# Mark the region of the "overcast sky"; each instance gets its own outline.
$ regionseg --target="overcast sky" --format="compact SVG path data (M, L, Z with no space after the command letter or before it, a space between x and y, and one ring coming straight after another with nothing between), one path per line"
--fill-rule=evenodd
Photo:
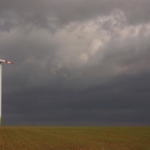
M9 60L14 62L14 65L3 65L3 125L150 125L150 44L150 0L56 0L0 0L0 58Z

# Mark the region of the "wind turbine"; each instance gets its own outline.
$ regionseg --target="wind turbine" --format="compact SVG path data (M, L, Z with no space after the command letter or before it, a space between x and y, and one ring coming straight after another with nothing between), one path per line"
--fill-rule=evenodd
M11 64L12 64L14 63L7 60L4 60L0 59L0 126L2 122L2 63Z

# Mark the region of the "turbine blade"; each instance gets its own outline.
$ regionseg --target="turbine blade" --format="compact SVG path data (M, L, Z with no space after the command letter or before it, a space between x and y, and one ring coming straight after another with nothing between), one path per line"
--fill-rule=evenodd
M11 64L12 64L14 63L7 60L4 60L4 63Z
M4 60L0 59L0 63L5 63L10 64L14 64L14 63L7 60Z

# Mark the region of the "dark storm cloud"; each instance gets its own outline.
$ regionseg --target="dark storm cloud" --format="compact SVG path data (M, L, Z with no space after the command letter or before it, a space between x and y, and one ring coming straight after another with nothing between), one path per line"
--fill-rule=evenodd
M15 62L13 66L4 65L3 70L3 121L5 125L13 124L24 125L22 124L35 125L85 125L138 124L150 124L149 120L150 90L150 66L149 68L150 60L150 23L149 10L150 2L146 0L141 1L137 0L126 1L116 0L78 0L74 1L66 0L45 0L41 1L31 0L6 0L0 2L0 54L2 59L5 58Z
M32 124L38 124L46 122L48 124L65 125L69 124L72 125L76 125L80 124L85 125L93 123L91 122L98 124L96 125L121 123L138 124L142 123L146 125L150 123L149 120L149 107L150 103L149 98L150 94L150 86L148 83L150 79L149 77L150 73L147 73L136 76L130 76L123 79L124 77L115 80L111 83L98 87L81 91L58 91L53 90L48 87L44 88L36 89L35 88L19 95L13 96L16 98L13 101L9 100L9 106L16 105L15 109L10 107L6 110L14 113L16 118L13 117L12 123L17 122L24 122ZM5 121L8 122L10 118L4 115Z

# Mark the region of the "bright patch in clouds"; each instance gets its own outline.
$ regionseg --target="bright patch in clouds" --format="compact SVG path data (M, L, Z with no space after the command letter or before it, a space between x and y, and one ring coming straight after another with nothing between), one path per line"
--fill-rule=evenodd
M86 63L88 61L88 57L87 54L82 53L79 58L80 58L80 60L84 63Z

